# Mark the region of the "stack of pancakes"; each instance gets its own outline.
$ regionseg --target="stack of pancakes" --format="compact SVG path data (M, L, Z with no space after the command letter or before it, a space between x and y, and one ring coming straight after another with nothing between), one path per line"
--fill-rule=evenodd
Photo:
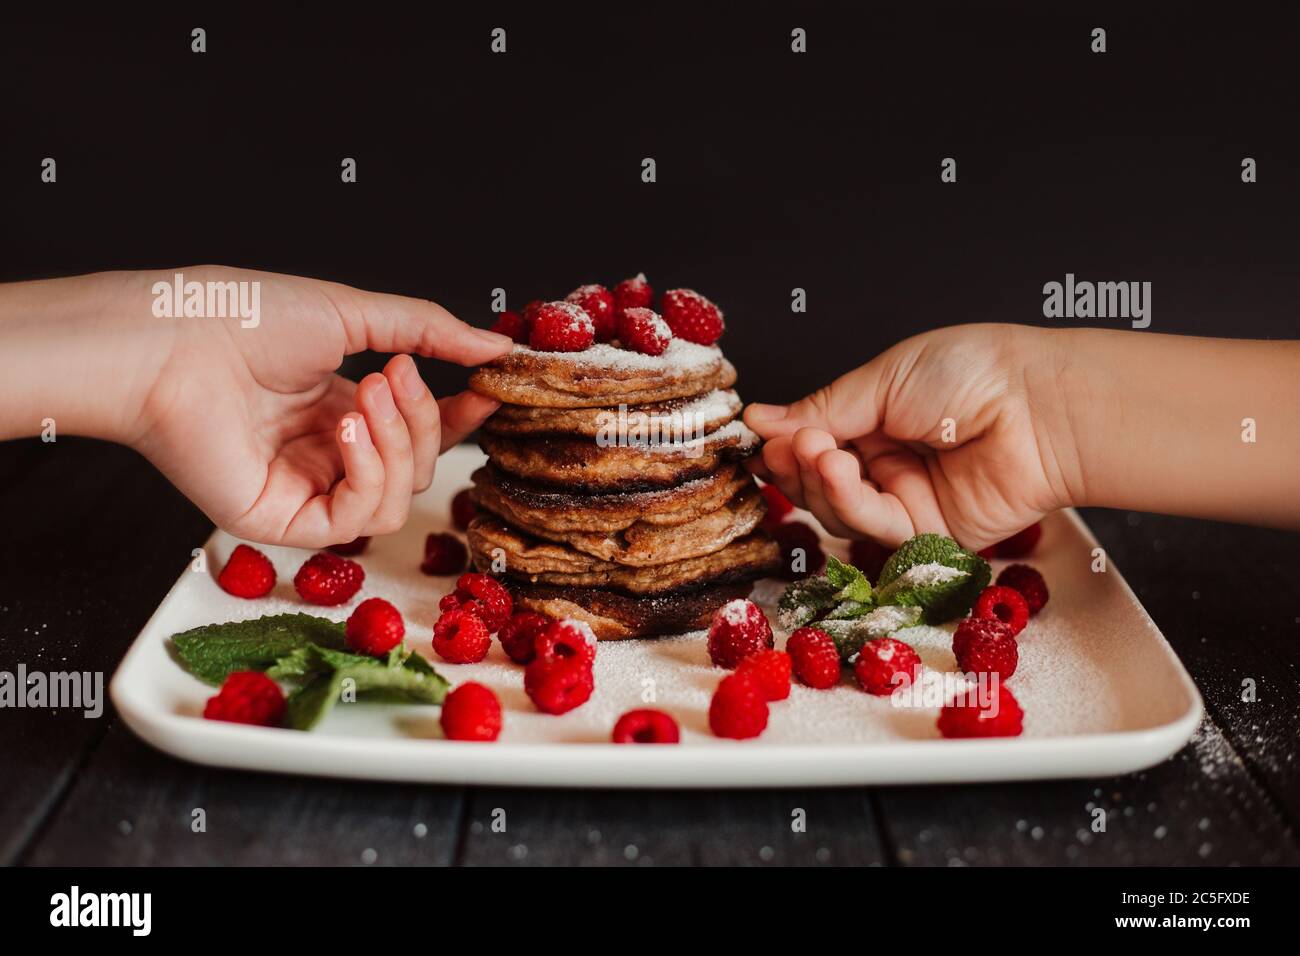
M753 581L774 571L780 558L777 546L760 528L766 501L740 461L758 449L759 439L737 419L742 404L732 389L737 372L717 348L674 339L662 356L648 356L603 343L579 352L539 352L522 346L473 374L470 386L505 403L484 425L481 444L490 462L474 474L472 494L481 511L467 532L475 567L501 575L520 609L588 621L601 641L677 633L707 627L712 613L725 602L749 594Z

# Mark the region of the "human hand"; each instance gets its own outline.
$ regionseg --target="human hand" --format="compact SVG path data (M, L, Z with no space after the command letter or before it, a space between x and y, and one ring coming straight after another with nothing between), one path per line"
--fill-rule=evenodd
M183 269L187 281L260 281L261 313L257 327L243 328L237 318L151 318L147 288L161 277L143 273L113 274L105 279L138 291L122 296L135 305L114 307L126 323L152 322L150 375L139 377L134 420L121 424L122 439L135 446L222 529L257 542L314 548L396 530L406 521L411 495L430 486L438 454L477 427L499 403L469 391L435 401L409 354L397 354L383 369L354 383L335 374L345 355L365 350L421 354L472 366L496 358L512 347L509 338L469 327L431 301L363 291L314 279L213 267ZM122 368L140 363L139 354L118 356Z
M1076 502L1080 475L1069 412L1057 389L1056 333L1019 326L971 325L936 330L902 342L791 406L749 405L744 421L767 441L753 470L779 487L795 503L810 510L832 535L871 538L891 547L920 532L938 532L976 550L1007 537L1051 511Z

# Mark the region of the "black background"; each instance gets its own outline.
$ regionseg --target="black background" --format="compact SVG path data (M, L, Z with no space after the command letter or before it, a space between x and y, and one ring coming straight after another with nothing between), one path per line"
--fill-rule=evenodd
M729 317L728 349L747 399L793 399L914 331L973 320L1042 323L1042 284L1071 272L1096 280L1152 281L1153 331L1261 337L1294 336L1300 279L1296 32L1279 10L1149 5L1054 12L1035 5L906 10L907 5L657 4L636 5L466 4L465 8L289 5L232 12L223 7L52 14L6 25L0 40L5 146L0 162L0 279L212 262L315 276L436 299L474 324L489 325L490 289L507 288L511 305L645 270L657 289L692 285L720 303ZM460 386L461 370L431 372L437 392ZM809 313L791 315L791 288L807 289ZM958 183L939 182L940 159L957 158ZM490 29L508 30L508 53L490 53ZM1108 52L1090 53L1092 27L1108 29ZM207 29L208 52L190 53L191 27ZM43 157L58 159L58 183L39 181ZM792 27L808 30L808 53L790 52ZM1258 160L1258 183L1240 182L1242 157ZM358 160L358 183L340 182L342 157ZM659 181L641 183L640 160L655 157ZM350 363L349 373L379 365L370 357Z

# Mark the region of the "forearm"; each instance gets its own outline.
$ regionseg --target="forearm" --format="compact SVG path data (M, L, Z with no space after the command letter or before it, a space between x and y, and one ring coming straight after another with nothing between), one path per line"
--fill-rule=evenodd
M0 286L0 440L41 434L49 421L58 435L76 434L129 443L135 441L140 409L167 348L172 329L151 314L150 277L144 273L107 273L62 279L16 283Z
M1300 342L1225 340L1099 330L1068 330L1051 333L1054 366L1077 462L1074 472L1077 504L1150 511L1300 529L1300 427Z

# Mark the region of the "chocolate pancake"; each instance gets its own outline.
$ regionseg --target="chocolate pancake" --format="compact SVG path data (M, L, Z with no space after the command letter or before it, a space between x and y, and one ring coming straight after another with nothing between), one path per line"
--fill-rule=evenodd
M611 588L635 595L657 594L693 585L752 579L766 575L779 566L779 546L763 532L755 532L733 541L715 552L660 564L636 567L603 560L576 550L570 546L533 537L491 516L479 516L470 524L467 534L471 555L479 570L491 570L493 554L498 548L504 556L506 574L533 583Z
M645 404L696 395L715 389L729 388L736 380L736 371L715 346L702 346L674 338L662 356L650 356L602 343L580 352L541 352L519 345L512 352L476 370L470 377L470 386L476 391L514 405L551 408L605 407L620 404Z
M482 434L479 444L496 466L517 476L545 484L560 485L583 491L631 491L670 487L712 473L724 462L742 459L757 451L761 439L740 421L734 421L700 439L682 444L601 446L595 439L557 437L511 438Z
M717 389L700 395L647 404L618 407L562 408L540 408L506 404L502 406L481 426L486 433L503 436L572 435L595 438L616 428L624 434L639 432L648 435L661 435L670 440L679 436L692 437L714 431L736 418L743 405L735 391Z
M753 480L746 472L734 463L725 464L713 473L671 488L618 494L581 494L519 479L491 465L478 469L473 475L472 498L482 507L520 526L544 530L543 538L569 532L614 533L640 523L662 527L679 526L721 508Z
M749 533L758 526L767 510L765 498L756 485L750 484L721 508L680 525L666 526L637 522L617 532L553 532L512 518L508 523L533 537L565 544L586 555L625 566L642 567L695 557L720 550L732 541Z
M587 622L600 641L608 641L679 634L707 628L715 611L729 601L747 596L753 587L750 582L715 584L649 597L633 597L604 589L532 584L506 579L505 583L512 596L515 608L539 613L556 619L573 618Z

